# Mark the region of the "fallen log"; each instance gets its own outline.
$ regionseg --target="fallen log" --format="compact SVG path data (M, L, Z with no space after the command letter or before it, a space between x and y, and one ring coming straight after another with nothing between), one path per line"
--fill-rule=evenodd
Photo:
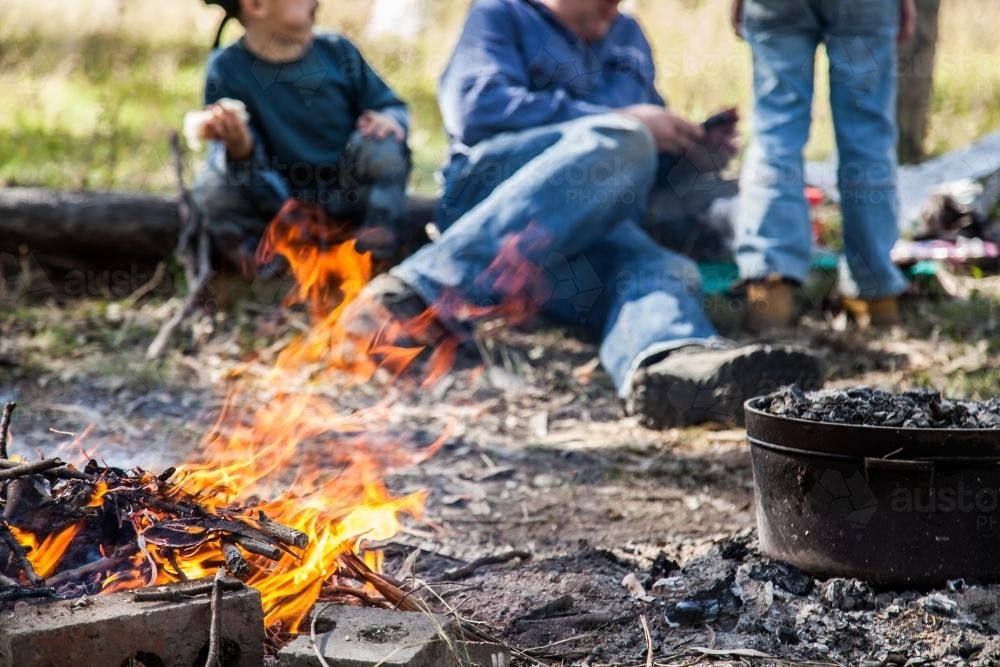
M0 253L21 257L26 252L43 267L69 270L135 266L152 266L171 255L178 241L181 228L177 197L142 193L56 190L37 188L13 187L0 189ZM423 196L411 196L407 202L405 254L410 254L426 241L425 226L432 218L435 199Z
M169 255L177 241L180 227L176 197L118 192L74 191L15 187L0 189L0 252L20 256L23 247L43 266L72 269L96 266L120 266L130 263L153 264Z

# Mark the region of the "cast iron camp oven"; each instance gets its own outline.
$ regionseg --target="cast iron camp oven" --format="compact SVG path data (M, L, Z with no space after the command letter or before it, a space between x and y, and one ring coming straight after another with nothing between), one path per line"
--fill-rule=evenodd
M765 555L786 561L813 575L855 577L888 586L931 586L961 578L970 581L1000 581L1000 429L902 428L821 422L770 414L762 409L769 397L756 397L745 403L746 427L753 467L760 546Z

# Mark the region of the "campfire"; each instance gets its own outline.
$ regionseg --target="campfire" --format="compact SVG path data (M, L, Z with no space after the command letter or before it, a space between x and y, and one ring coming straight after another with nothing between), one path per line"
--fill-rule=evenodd
M166 470L122 469L103 465L97 452L81 470L56 458L31 461L6 442L13 404L5 408L0 453L4 521L0 531L0 604L29 599L66 598L144 588L214 576L220 568L261 592L265 623L272 631L296 633L318 597L347 597L372 605L413 609L416 605L390 579L379 575L380 554L362 549L364 542L389 539L400 530L400 516L420 517L426 496L421 492L394 498L381 480L386 466L412 464L434 454L446 436L415 453L402 446L371 445L357 437L359 415L340 416L313 390L348 375L364 383L380 372L400 376L421 351L393 346L392 339L403 331L385 331L364 350L346 355L339 316L373 274L370 257L357 251L311 209L290 204L271 226L258 254L262 261L279 254L287 259L297 284L288 301L307 304L315 324L281 351L267 381L271 399L246 410L239 388L231 393L218 422L203 441L200 458ZM426 376L432 379L447 371L454 358L457 342L434 351ZM322 457L302 454L302 442L335 442L342 435L351 445L327 446Z

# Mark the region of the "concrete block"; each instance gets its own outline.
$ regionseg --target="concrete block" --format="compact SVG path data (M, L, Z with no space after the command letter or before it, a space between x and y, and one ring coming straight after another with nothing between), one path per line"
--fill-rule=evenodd
M136 659L149 667L188 667L205 664L211 619L210 596L204 595L179 602L134 602L131 591L74 600L67 600L37 604L18 604L14 611L0 614L0 667L120 667ZM264 628L260 594L253 587L238 591L226 591L223 598L222 614L224 667L260 667L263 663Z
M509 656L504 649L486 644L468 644L452 639L458 635L458 627L450 617L422 613L331 605L321 609L316 621L316 646L308 633L308 626L302 627L306 634L294 640L279 653L279 664L283 667L320 667L317 650L330 667L489 667L493 667L492 656L502 654L508 657L504 665L509 665Z

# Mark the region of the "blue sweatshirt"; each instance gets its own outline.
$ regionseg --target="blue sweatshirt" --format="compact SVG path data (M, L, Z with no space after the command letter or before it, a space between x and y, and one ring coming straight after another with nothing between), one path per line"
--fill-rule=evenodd
M209 104L226 97L243 100L249 113L251 131L254 137L254 152L248 160L229 163L228 168L239 173L250 168L256 174L269 168L282 176L293 192L321 189L337 172L341 155L361 113L367 110L379 111L392 116L405 129L407 125L407 107L368 65L355 45L341 35L318 33L302 58L294 62L274 63L263 60L246 49L243 38L211 55L207 67L205 103ZM218 143L209 159L225 159L225 152Z
M636 20L621 14L602 41L589 44L561 25L545 6L534 0L477 0L471 9L454 53L439 83L439 100L446 130L452 141L452 151L460 152L494 134L554 124L639 103L665 104L655 87L655 70L650 46Z

